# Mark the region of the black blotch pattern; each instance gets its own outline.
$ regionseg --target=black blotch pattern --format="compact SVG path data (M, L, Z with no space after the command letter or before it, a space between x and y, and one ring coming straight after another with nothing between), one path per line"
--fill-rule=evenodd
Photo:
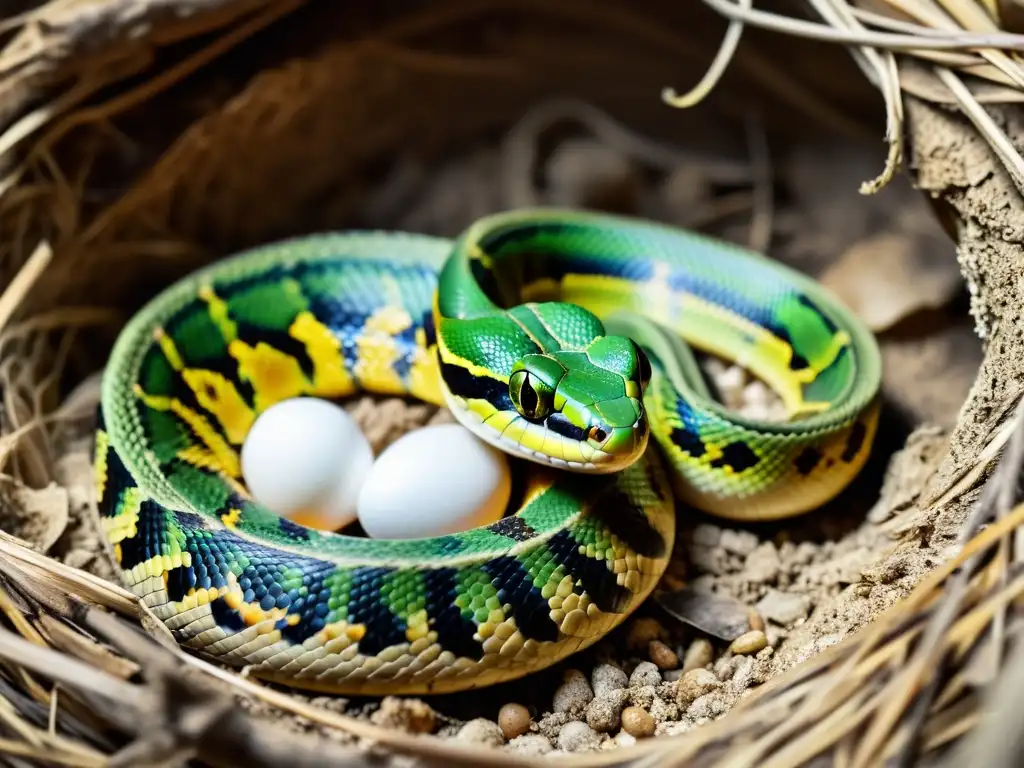
M855 459L863 446L867 433L866 426L861 422L857 421L852 426L845 446L841 458L844 462L849 463Z
M770 324L767 328L770 332L788 345L791 350L791 357L789 363L789 368L794 371L801 370L808 368L810 364L808 360L795 349L792 338L787 329L780 325Z
M644 463L645 474L652 490L659 500L663 502L667 500L667 486L664 478L660 476L658 469L653 461L648 461Z
M508 516L486 527L492 532L511 538L519 542L526 541L536 536L536 532L519 516Z
M600 493L585 514L597 518L612 533L639 554L649 557L659 557L664 555L666 547L664 538L650 523L642 508L637 505L618 487L613 486Z
M381 599L380 590L383 578L393 572L393 569L381 567L360 567L353 570L349 599L348 615L350 624L365 624L366 633L359 643L360 653L373 655L390 646L406 642L404 622L392 613Z
M470 269L474 280L487 297L500 305L504 305L506 301L499 291L500 283L497 276L492 269L488 268L482 260L473 258L470 262Z
M217 625L231 632L237 632L247 628L239 612L230 607L224 597L218 597L210 602L211 614Z
M279 518L279 525L282 531L290 538L294 540L305 541L309 541L309 531L303 527L283 517Z
M608 569L606 562L587 557L579 552L580 544L566 528L553 536L548 542L548 547L556 559L589 596L592 601L604 612L619 613L628 602L631 592L617 583L615 574Z
M486 400L500 410L510 410L514 408L506 384L498 380L483 376L479 377L471 375L466 369L459 366L446 363L441 363L441 374L446 384L452 393L461 397Z
M178 344L187 367L198 370L204 370L219 374L232 383L243 400L251 406L254 401L255 394L251 384L238 374L237 362L228 354L201 360L194 360L189 357L187 346ZM199 404L192 390L179 375L173 379L172 392L183 403L200 414L204 414L213 424L219 423L215 416ZM193 304L183 308L165 323L165 330L170 337L177 340L179 326L185 318L206 311ZM146 354L163 355L158 345L154 344Z
M722 455L711 462L711 466L717 468L730 467L737 472L741 472L756 466L760 459L752 449L743 442L734 442L725 446L722 450Z
M807 446L794 461L794 465L799 473L803 475L807 475L811 473L819 463L824 456L818 449L813 446Z
M671 439L674 444L693 458L698 458L704 455L707 449L705 445L698 434L684 427L680 428L673 428L671 435Z
M511 604L516 625L524 637L538 641L555 641L558 637L558 627L550 616L550 606L537 587L533 585L531 577L518 559L510 556L502 556L491 560L483 565L483 570L492 577L491 584L497 591L498 599L504 604Z
M207 528L205 519L197 513L177 511L173 513L175 520L179 527L190 530L199 530Z
M473 622L463 617L460 609L455 603L457 570L452 568L436 568L423 573L426 596L425 608L428 616L433 620L432 627L438 634L438 642L445 648L450 650L458 656L478 660L482 658L484 654L482 645L473 638L477 628Z
M556 412L549 416L546 423L547 428L558 434L574 440L582 441L586 439L586 431L572 423L565 415L560 412Z
M307 378L312 379L315 368L313 361L307 352L305 344L292 336L286 331L256 326L236 320L237 336L239 340L254 348L261 342L266 344L279 351L292 357L297 361L302 372Z
M487 235L481 238L479 245L484 252L490 254L499 254L509 246L514 246L518 243L535 239L540 234L544 232L552 232L557 233L563 229L563 225L555 223L525 225Z
M124 539L120 542L121 550L120 566L127 571L147 560L154 554L161 551L161 547L166 533L166 512L163 507L151 500L146 499L140 505L137 524L137 534L133 537Z
M116 452L112 448L108 448L106 456L107 466L107 475L103 498L99 501L98 508L99 514L104 517L114 517L118 512L118 502L123 491L136 485L129 472Z
M429 347L435 345L437 341L436 329L432 310L427 310L423 315L420 322L424 330L426 345Z
M298 616L298 621L290 626L283 618L279 623L279 628L283 637L293 644L300 644L326 626L326 618L330 611L327 599L321 593L324 588L323 582L325 577L335 572L335 565L328 563L317 563L312 571L307 571L303 576L303 585L307 590L306 595L297 597L287 606L289 614Z
M246 379L241 377L238 372L238 364L229 354L221 357L203 361L201 369L217 373L233 384L240 397L248 404L252 406L255 400L255 391L251 383ZM208 417L213 425L220 423L211 412ZM182 378L177 380L190 393L189 397L194 397ZM201 409L201 413L210 413L205 409ZM199 407L197 402L195 407Z
M184 566L179 566L166 571L166 587L169 599L175 602L181 601L185 597L189 590L195 587L197 582L194 570L192 568Z

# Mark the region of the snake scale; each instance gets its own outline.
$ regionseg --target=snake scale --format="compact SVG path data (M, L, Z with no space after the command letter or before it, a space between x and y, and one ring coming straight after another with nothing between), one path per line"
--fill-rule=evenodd
M536 671L592 644L623 620L652 592L670 557L678 510L694 508L737 520L777 519L814 509L849 485L869 454L877 425L881 364L875 337L815 281L763 256L707 237L636 219L570 210L507 211L478 220L455 240L406 233L356 232L315 235L267 245L218 261L169 287L128 320L105 368L94 455L98 509L124 581L184 647L267 680L305 689L353 694L437 693L490 685ZM428 539L378 540L318 530L279 517L249 498L240 469L240 448L257 415L275 403L299 395L339 400L359 391L406 396L447 407L473 432L519 460L510 514L486 527ZM759 423L729 411L713 397L699 370L694 349L743 365L778 393L790 418Z

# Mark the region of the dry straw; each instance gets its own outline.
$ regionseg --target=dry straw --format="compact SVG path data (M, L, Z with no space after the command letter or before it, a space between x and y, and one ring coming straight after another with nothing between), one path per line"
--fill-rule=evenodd
M652 739L627 749L559 758L559 765L715 766L777 768L818 762L853 768L943 759L950 765L1006 766L1020 763L1019 706L1024 668L1016 606L1024 591L1024 508L1017 484L1024 458L1024 406L1008 400L972 461L934 494L933 506L949 505L982 489L964 526L958 554L935 569L914 591L864 629L755 690L723 718L679 737ZM513 754L408 736L314 707L183 654L130 594L102 579L43 556L22 541L0 533L0 720L0 752L11 765L43 764L77 766L178 764L194 756L212 765L293 766L366 766L392 762L471 765L528 764ZM18 310L34 285L51 278L52 243L76 228L80 181L64 177L51 151L77 124L99 122L151 98L293 10L302 2L191 2L192 14L174 14L174 2L81 3L56 0L0 22L10 41L0 59L0 196L10 240L0 245L6 288L0 295L0 470L32 484L45 476L53 425L82 415L83 398L60 402L55 372L73 351L75 332L111 320L105 311L71 305L28 316ZM865 194L880 189L906 160L905 95L958 108L989 145L1018 189L1024 194L1024 161L1002 125L982 105L1019 103L1024 95L1023 36L1007 32L1002 17L1014 4L975 0L809 0L810 15L800 18L753 8L752 0L701 0L730 22L721 47L700 83L682 96L667 87L664 100L683 109L698 104L714 89L751 27L845 46L885 101L888 157L878 177L863 184ZM159 28L161 42L204 36L188 57L95 106L78 107L103 87L147 68L151 53L143 47L122 46L118 57L95 60L69 88L51 88L62 55L54 29L80 43L110 26L125 30L132 12ZM358 748L291 731L238 705L239 698L306 718L324 727L365 738ZM165 255L176 246L135 243L140 250ZM40 186L29 169L46 168L53 183ZM437 58L429 66L460 66ZM123 733L129 746L108 736Z

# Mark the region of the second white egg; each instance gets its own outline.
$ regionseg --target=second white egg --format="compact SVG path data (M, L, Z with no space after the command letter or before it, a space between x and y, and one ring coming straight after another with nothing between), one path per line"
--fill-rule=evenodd
M357 512L361 525L368 535L375 538L406 539L436 536L467 530L495 522L504 515L511 493L511 477L508 460L504 454L481 440L460 424L444 424L427 427L408 433L394 442L378 457L363 484L358 497Z

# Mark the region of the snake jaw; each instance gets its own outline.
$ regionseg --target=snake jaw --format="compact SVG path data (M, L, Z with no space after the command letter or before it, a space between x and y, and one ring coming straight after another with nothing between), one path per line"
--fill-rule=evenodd
M549 467L585 474L608 474L623 470L639 459L646 449L650 433L646 419L642 415L633 426L610 428L603 441L568 438L542 423L523 423L523 432L532 434L534 443L555 450L561 443L563 450L566 444L578 446L582 460L564 459L542 450L535 450L506 434L507 430L499 430L486 425L486 420L461 398L448 394L447 405L457 421L487 443L509 455Z

